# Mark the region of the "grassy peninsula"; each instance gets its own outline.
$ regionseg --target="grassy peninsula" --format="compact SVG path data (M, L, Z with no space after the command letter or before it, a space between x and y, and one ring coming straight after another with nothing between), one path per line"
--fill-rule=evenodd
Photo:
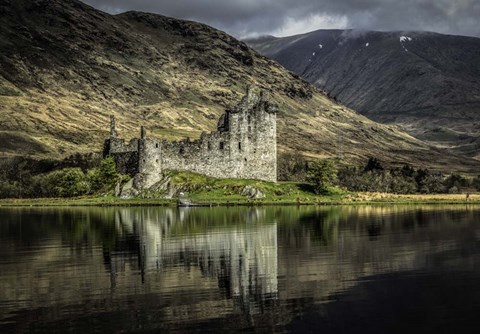
M480 194L476 193L469 194L468 200L466 194L398 194L374 192L352 192L336 187L329 187L320 194L315 194L315 184L304 182L267 182L255 180L227 179L218 179L188 172L170 172L166 174L164 185L128 198L122 198L114 195L113 191L85 196L69 198L8 199L0 199L0 206L176 206L179 197L188 198L192 203L216 206L221 205L342 205L369 204L386 204L390 203L403 204L480 204Z

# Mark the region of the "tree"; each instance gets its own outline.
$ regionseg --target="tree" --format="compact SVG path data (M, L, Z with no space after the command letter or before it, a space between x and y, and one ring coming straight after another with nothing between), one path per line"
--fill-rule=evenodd
M309 170L307 176L307 180L313 183L315 187L315 193L318 194L327 192L329 187L333 185L336 180L337 176L337 168L332 160L322 160L320 161L316 161L309 165Z
M444 181L444 176L440 173L432 173L427 169L418 169L416 173L415 179L417 186L418 192L423 193L442 193L447 192L443 183Z
M278 166L277 164L278 172L278 179L281 181L305 181L306 174L307 170L307 163L305 159L299 152L293 154L289 153L285 153L280 155L278 159Z
M364 170L367 172L370 171L383 171L384 169L381 163L377 158L371 157L370 157Z
M86 178L86 176L80 168L68 168L60 170L54 171L47 174L41 174L32 178L31 186L32 188L32 195L36 197L72 197L86 195L90 190L90 185Z
M476 188L477 191L480 191L480 175L478 176L472 180L472 186Z
M398 194L411 194L416 193L417 189L417 185L415 181L412 177L408 177L394 176L391 181L390 190L392 192Z
M347 167L341 168L338 172L338 179L339 185L353 191L366 191L363 180L363 175L362 171L358 168L353 166L354 167Z
M444 184L449 193L458 193L463 188L469 187L470 185L469 180L464 177L461 175L452 173L452 174L447 177L444 181Z
M80 168L67 168L57 172L60 174L60 178L58 181L57 189L59 197L73 197L88 194L90 186L86 179L85 175Z
M119 174L117 173L115 161L112 157L107 157L102 160L100 164L100 168L91 169L88 173L88 179L91 185L91 190L94 192L100 190L104 188L113 188L119 179Z
M406 164L402 167L401 172L402 176L410 178L413 178L415 175L415 170L411 165L407 164Z

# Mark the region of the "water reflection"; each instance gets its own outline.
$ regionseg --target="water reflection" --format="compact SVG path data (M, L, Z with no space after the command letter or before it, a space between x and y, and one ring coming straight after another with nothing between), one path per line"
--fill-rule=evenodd
M403 295L411 301L419 294L397 293L391 282L406 282L409 277L431 282L426 288L432 294L443 294L450 289L473 300L469 306L472 313L480 311L480 297L475 299L480 268L480 210L476 207L454 206L404 206L370 207L321 207L213 208L180 209L164 208L130 208L0 209L0 332L64 332L58 324L68 321L70 331L110 331L159 330L201 331L207 328L219 331L238 329L261 329L269 331L302 328L298 319L318 319L321 313L324 321L343 318L338 315L351 305L360 305L358 309L373 310L384 307L376 303L372 293L382 282L383 300L391 297L392 303L403 303ZM444 307L441 314L460 305L435 301L435 308ZM346 307L336 301L352 294L356 295ZM436 278L437 273L450 273L452 280ZM468 282L469 291L457 287ZM363 289L365 281L372 282L367 290ZM334 306L317 308L324 303ZM429 301L422 298L422 306Z
M203 276L213 277L218 280L218 286L228 299L233 298L242 309L255 312L259 302L277 298L277 223L263 224L265 220L265 210L256 208L245 210L227 209L219 219L216 215L216 224L210 224L213 220L212 213L219 215L216 211L203 211L182 208L180 209L150 210L118 210L115 214L115 225L118 232L115 250L104 252L107 267L111 273L111 286L115 288L118 273L126 271L126 263L130 261L130 266L138 268L141 274L142 283L146 282L150 276L169 271L170 268L182 267L191 272L193 267L198 268Z

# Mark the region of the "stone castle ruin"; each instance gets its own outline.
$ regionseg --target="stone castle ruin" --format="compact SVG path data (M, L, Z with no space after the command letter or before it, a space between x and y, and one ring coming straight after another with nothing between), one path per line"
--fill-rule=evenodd
M217 131L208 134L202 133L200 139L192 141L188 139L172 142L155 138L148 138L144 126L141 127L141 138L132 139L127 145L123 139L117 137L115 118L111 116L110 138L106 140L105 145L104 156L113 156L119 172L131 175L135 180L136 187L146 189L161 180L163 171L167 170L190 171L218 178L231 178L256 179L275 182L277 177L276 118L278 107L269 102L264 91L257 95L249 88L246 95L238 105L231 109L227 109L218 122Z

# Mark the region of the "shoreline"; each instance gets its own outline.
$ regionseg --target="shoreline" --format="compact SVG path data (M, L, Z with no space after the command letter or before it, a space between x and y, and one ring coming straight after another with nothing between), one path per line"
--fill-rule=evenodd
M379 193L357 193L359 194L348 195L340 197L336 196L322 196L307 198L300 198L296 200L277 199L229 199L193 200L193 207L241 206L312 206L387 205L391 204L400 205L409 205L426 204L433 205L437 204L450 205L457 205L461 204L470 205L480 205L480 194L471 194L467 201L465 194L446 194L424 195L420 194L408 195L385 194ZM177 207L177 199L151 198L145 198L123 199L116 197L80 197L76 198L54 198L24 199L0 199L0 207L143 207L152 206L167 207Z

